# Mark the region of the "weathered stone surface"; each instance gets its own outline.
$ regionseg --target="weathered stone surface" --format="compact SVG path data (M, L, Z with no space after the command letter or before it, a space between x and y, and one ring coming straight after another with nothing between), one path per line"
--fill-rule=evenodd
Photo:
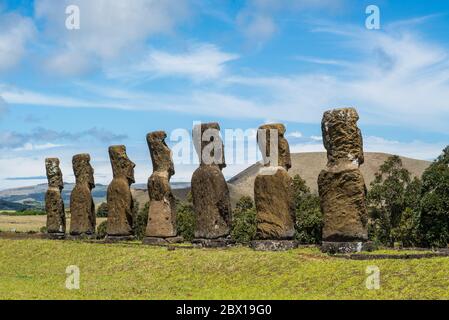
M284 136L285 132L285 127L281 124L268 124L260 127L258 133L258 144L264 158L265 165L260 171L255 180L254 189L254 196L257 214L256 218L257 224L257 229L256 238L277 240L290 239L294 236L295 230L295 210L293 194L293 181L287 171L291 166L291 161L289 147L288 143Z
M207 239L203 239L199 238L192 241L193 246L199 248L226 248L231 247L235 245L235 241L234 241L229 237L225 237L227 238Z
M259 127L257 138L260 150L261 150L265 166L270 166L274 167L278 166L283 167L288 171L291 167L291 158L289 146L288 142L285 138L284 135L286 131L284 124L267 124ZM271 158L271 152L273 152L273 156L275 156L274 161ZM272 144L275 148L273 151L271 147ZM277 163L275 162L277 157Z
M220 128L219 124L214 122L215 123L205 123L196 125L193 129L193 140L194 146L199 158L200 165L218 165L221 170L226 167L225 159L224 154L224 146L220 136Z
M47 215L47 232L50 234L64 234L66 230L66 224L64 208L64 203L61 196L61 192L63 188L63 180L62 173L59 167L60 161L56 158L47 158L45 161L47 178L48 180L48 189L45 196L45 207Z
M318 180L319 192L321 200L321 207L323 214L324 223L323 230L323 239L326 241L358 241L367 240L367 231L366 227L367 219L365 198L366 196L366 189L363 177L359 169L348 169L347 170L337 171L323 170L320 174Z
M318 186L324 222L323 233L323 242L358 242L367 240L367 231L366 186L359 167L364 162L363 151L363 145L361 132L357 126L358 114L354 108L332 110L324 113L322 122L323 142L328 154L328 163L326 169L321 172L318 178Z
M73 157L72 162L76 183L74 188L72 191L70 199L70 211L71 215L70 232L71 236L84 235L90 235L95 234L96 222L95 207L91 193L91 189L95 188L94 175L93 177L94 171L90 163L90 156L87 154L80 154Z
M290 239L294 236L295 230L295 211L294 200L292 190L292 179L283 167L277 167L274 174L259 174L256 178L254 188L254 196L257 214L256 218L257 224L257 231L256 235L257 239Z
M322 242L321 251L326 253L333 254L347 254L360 252L365 251L373 251L377 249L375 245L371 242Z
M172 193L169 181L171 177L175 172L172 160L171 152L165 142L166 133L162 131L158 131L147 134L147 140L153 164L153 173L148 181L148 189L150 201L147 226L145 234L146 237L160 238L173 237L177 236L176 217L176 207L175 198Z
M162 238L158 237L145 237L143 240L143 244L149 245L160 246L166 246L172 244L178 243L182 243L184 241L183 237L179 236L174 236L176 237L166 237Z
M357 125L359 118L357 111L353 108L344 108L340 109L336 109L325 112L322 121L322 131L324 147L326 147L328 159L328 167L345 161L353 163L358 167L364 163L363 146L363 140L361 132Z
M221 170L225 165L223 147L223 143L219 136L219 125L215 123L197 125L193 131L195 146L198 155L204 154L202 158L200 155L200 167L193 173L191 187L194 209L196 216L195 238L213 239L229 236L232 216L231 204L229 192L227 184ZM197 135L203 133L202 138ZM203 140L207 140L200 143L198 143ZM210 161L211 159L216 161Z
M250 242L250 247L253 249L257 251L284 251L293 249L297 248L299 244L298 241L292 240L255 240Z
M107 221L107 234L110 241L112 237L120 237L124 239L133 235L133 215L132 211L133 205L133 200L130 189L130 185L135 182L134 177L134 170L135 164L131 161L129 159L126 153L126 147L122 145L117 146L112 146L109 148L109 152L113 173L113 179L108 188L107 193L108 216Z

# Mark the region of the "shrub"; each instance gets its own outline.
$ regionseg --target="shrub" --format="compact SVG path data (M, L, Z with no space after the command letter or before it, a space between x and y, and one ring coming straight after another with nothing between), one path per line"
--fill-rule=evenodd
M421 244L425 246L438 247L446 247L449 241L449 152L449 146L444 149L442 153L424 172L422 178L422 185L420 207L420 215L419 230L421 238Z
M47 228L48 227L44 226L40 228L40 233L47 233Z
M107 233L107 221L104 221L98 225L96 233L97 239L104 239L106 237Z
M379 244L390 246L399 241L405 246L410 246L417 242L417 225L418 221L416 217L418 210L419 200L420 196L421 182L418 178L411 179L411 174L407 169L403 168L402 162L399 156L391 156L380 166L379 170L375 175L375 179L371 184L371 188L367 196L367 201L369 217L368 231L370 239Z
M233 212L233 220L231 232L231 236L236 242L241 243L247 243L254 239L256 234L257 227L256 222L256 212L255 207L253 201L250 197L242 197L238 202Z
M183 202L177 201L177 229L178 235L183 237L185 241L189 241L193 240L194 236L195 222L195 216L192 203L187 202Z
M139 208L139 203L136 201L134 201L133 212L133 232L136 239L141 240L144 238L148 219L149 202L148 201L140 211Z
M99 217L107 217L108 215L108 207L107 203L103 202L104 203L101 203L97 210L96 216Z
M295 233L295 239L304 244L320 244L322 239L323 218L320 207L320 200L318 195L310 193L310 187L307 187L306 182L297 174L293 179L293 186L295 205L296 218Z

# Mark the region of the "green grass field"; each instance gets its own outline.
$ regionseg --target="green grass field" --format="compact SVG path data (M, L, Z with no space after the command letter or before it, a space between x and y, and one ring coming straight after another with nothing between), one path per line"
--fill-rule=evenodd
M236 248L224 250L212 249L177 249L169 252L166 248L142 246L138 243L120 244L106 244L40 240L0 240L0 299L7 299L449 299L449 258L437 258L417 260L383 260L357 261L341 259L324 255L316 249L299 249L286 252L256 252L246 248ZM65 289L66 269L68 265L78 265L81 273L79 290ZM377 266L380 270L380 290L368 290L365 285L367 266Z

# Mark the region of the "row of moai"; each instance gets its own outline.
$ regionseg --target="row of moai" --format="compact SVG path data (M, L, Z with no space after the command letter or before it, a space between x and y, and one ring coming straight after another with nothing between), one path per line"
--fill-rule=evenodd
M358 115L354 108L325 111L322 122L323 143L327 151L328 164L318 177L318 187L324 221L322 250L329 252L351 252L368 249L367 234L366 188L359 166L364 162L362 135L357 125ZM288 172L291 167L289 144L284 135L286 130L283 124L266 124L259 128L257 139L263 158L263 164L254 182L254 199L256 207L257 227L256 239L250 245L257 250L280 250L294 248L299 244L293 240L295 231L295 206L293 194L293 181ZM194 147L199 157L200 165L193 174L191 182L191 191L196 222L193 244L203 247L221 247L233 244L230 234L232 223L232 211L229 189L221 169L226 167L219 123L198 124L193 129ZM175 173L171 151L165 142L167 135L162 130L147 134L147 141L153 165L153 172L148 181L148 191L150 200L147 226L143 243L163 245L184 241L177 233L175 200L170 185L170 179ZM108 217L107 222L107 241L133 240L133 200L130 187L134 180L134 164L127 156L125 146L110 146L109 153L114 177L107 190ZM95 210L90 190L95 187L89 154L73 156L73 168L77 183L72 192L70 202L71 221L69 235L73 237L93 237L95 233ZM45 159L49 188L46 195L47 225L48 234L54 238L63 238L65 234L64 204L61 197L62 177L58 158Z

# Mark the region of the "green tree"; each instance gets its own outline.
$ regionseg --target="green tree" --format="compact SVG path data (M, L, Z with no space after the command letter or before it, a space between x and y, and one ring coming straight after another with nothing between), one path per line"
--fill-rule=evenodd
M99 217L107 217L108 215L108 207L107 203L103 202L104 203L101 203L97 210L96 216Z
M424 172L422 178L422 189L420 207L420 220L419 229L421 237L421 244L425 246L440 247L447 247L449 240L449 146L444 149L442 153Z
M417 178L412 179L411 174L407 169L403 167L402 161L399 156L394 155L390 157L380 166L379 171L375 174L375 178L371 185L367 198L369 217L369 233L370 239L384 245L391 246L397 241L401 241L405 245L411 245L416 241L418 218L417 220L421 181Z
M188 197L186 202L177 201L177 229L178 235L182 236L185 241L189 241L193 240L194 236L195 222L195 216L193 206L191 202Z
M255 207L253 201L250 197L245 196L240 199L236 205L236 207L233 211L233 220L232 225L231 236L236 242L241 243L247 243L254 239L256 232L257 227L256 224L256 212Z
M142 209L139 210L139 206L140 207L138 202L134 200L133 203L133 232L136 239L141 240L144 238L148 219L149 202L146 202Z
M296 218L295 239L304 244L317 244L321 243L322 238L323 218L320 207L320 200L318 195L311 193L310 189L306 184L306 183L299 175L295 175L293 179L293 187L295 203Z

